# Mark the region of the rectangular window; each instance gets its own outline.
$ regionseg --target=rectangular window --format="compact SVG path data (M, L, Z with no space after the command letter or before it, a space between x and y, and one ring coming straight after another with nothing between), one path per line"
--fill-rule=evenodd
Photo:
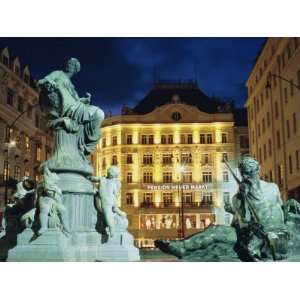
M144 193L143 198L144 205L145 204L153 204L153 194L151 193Z
M205 144L205 134L200 134L200 144Z
M27 113L27 117L31 119L32 117L32 113L33 109L31 105L29 104L28 103Z
M212 134L207 134L207 144L212 144Z
M118 162L117 157L118 156L114 155L112 157L112 165L118 165Z
M272 156L272 142L270 138L269 137L268 144L268 148L269 156Z
M223 203L231 201L230 200L230 193L228 192L223 192Z
M127 183L132 183L133 180L132 176L132 172L128 172L127 175Z
M163 154L162 161L163 164L172 164L172 154Z
M127 163L128 164L132 164L133 162L133 158L132 154L127 154L126 164Z
M102 141L102 147L105 148L106 146L106 138L103 138Z
M299 170L299 154L298 150L296 150L295 155L296 165L296 169Z
M192 172L188 171L190 172L184 172L183 174L183 178L182 178L184 183L192 183Z
M172 183L172 173L170 172L163 172L163 183Z
M289 155L289 173L292 174L293 172L293 166L292 157L293 156Z
M41 147L38 145L36 149L36 159L39 163L41 160Z
M211 183L212 181L212 172L203 172L202 175L202 181L205 183Z
M187 138L187 143L189 144L193 144L193 137L190 133Z
M25 136L25 147L27 152L31 151L30 150L30 140L28 136Z
M117 145L117 136L113 136L112 139L112 144L113 146Z
M222 143L227 143L227 134L226 133L222 133L221 140Z
M145 165L149 165L153 163L152 154L145 154L143 157L143 164Z
M143 144L147 144L147 136L146 135L142 135L141 143Z
M8 180L10 176L10 163L9 165L8 161L4 161L3 175L4 181Z
M185 144L186 142L185 135L181 134L180 137L180 142L181 144Z
M133 205L133 193L126 193L126 205Z
M165 207L171 206L173 201L173 197L172 193L168 192L167 193L163 193L163 202Z
M289 120L286 121L287 131L287 137L289 140L290 136L290 125Z
M262 121L262 131L264 134L265 130L265 118L263 118Z
M276 133L277 137L277 147L279 150L281 146L280 133L278 129Z
M229 182L229 175L228 171L223 171L223 182Z
M201 203L205 205L212 205L213 203L213 201L212 192L203 192L202 197L202 201Z
M19 166L15 166L14 171L14 178L15 180L20 181L21 174L21 170Z
M9 88L7 88L7 103L8 105L13 106L14 93L13 90L12 90Z
M143 177L143 183L153 183L153 177L152 172L144 172Z
M192 163L192 157L191 153L182 153L181 156L181 163L184 164L188 164Z
M18 97L18 110L19 112L23 112L24 110L24 103L25 103L23 98L22 97Z
M168 144L173 144L173 135L168 135Z
M202 164L209 164L209 155L210 154L206 153L202 155Z
M193 201L192 192L186 192L182 194L182 200L184 204L191 204Z
M228 153L222 153L222 158L223 162L224 160L228 161Z
M278 104L276 100L275 105L275 119L278 119L279 115Z
M269 128L270 124L270 114L271 113L267 112L267 125Z
M295 135L297 131L297 126L296 113L293 113L293 131Z
M127 135L126 139L126 143L129 145L133 144L132 143L132 135Z
M267 148L265 143L263 146L263 148L264 160L266 160L267 156Z
M153 143L154 145L154 136L153 135L149 135L148 142L148 143L152 145Z
M163 135L161 137L161 144L166 144L167 142L166 137L167 136Z

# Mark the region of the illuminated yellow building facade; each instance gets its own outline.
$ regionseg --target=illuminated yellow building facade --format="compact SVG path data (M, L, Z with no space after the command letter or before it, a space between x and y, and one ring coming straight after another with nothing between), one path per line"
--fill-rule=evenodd
M279 185L282 195L285 200L290 197L294 197L300 200L300 131L299 123L300 107L300 38L291 38L268 38L256 62L247 82L248 92L248 99L246 105L248 113L248 119L250 146L251 154L257 158L261 164L261 174L267 180L274 181Z
M222 161L223 156L227 158L235 169L241 153L248 152L247 126L235 126L233 112L221 112L209 113L201 111L197 106L188 104L188 99L182 97L188 94L188 89L199 89L194 85L176 85L176 94L172 94L172 88L168 85L169 97L165 98L165 103L144 114L131 110L122 115L106 118L102 127L102 137L97 149L97 153L94 162L97 175L105 176L107 168L111 165L118 165L121 171L122 188L120 202L122 209L127 212L129 220L129 229L134 236L138 247L152 247L154 239L174 239L182 234L182 222L186 236L202 230L211 223L223 224L230 221L223 209L223 198L229 198L236 192L237 186ZM164 85L160 85L155 88L164 92ZM184 214L180 216L182 201ZM146 99L148 104L151 99Z

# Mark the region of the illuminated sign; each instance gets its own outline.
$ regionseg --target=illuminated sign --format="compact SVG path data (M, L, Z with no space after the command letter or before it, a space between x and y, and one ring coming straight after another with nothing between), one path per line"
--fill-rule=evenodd
M151 190L191 190L195 191L208 189L208 185L202 184L195 184L191 183L183 184L175 184L169 183L171 184L148 184L144 185L144 189Z

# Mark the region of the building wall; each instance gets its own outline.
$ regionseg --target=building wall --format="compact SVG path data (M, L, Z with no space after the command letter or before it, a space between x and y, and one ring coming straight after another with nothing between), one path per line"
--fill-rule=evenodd
M222 224L229 221L228 216L224 214L223 205L223 193L227 192L231 198L238 188L230 174L228 182L223 181L223 171L228 171L222 161L222 153L227 153L230 164L236 169L239 157L242 152L248 152L248 146L240 148L240 135L247 140L247 127L235 127L232 113L205 114L195 107L181 103L163 105L147 115L129 115L112 117L105 120L102 129L102 138L98 146L94 163L97 175L105 175L109 166L117 163L121 171L122 190L120 200L120 205L127 213L129 217L129 229L134 235L139 246L153 246L154 239L172 239L177 238L181 227L179 212L182 198L185 193L192 193L192 200L184 205L185 225L186 236L197 232L212 223ZM166 171L172 173L172 184L164 183L163 175ZM200 134L205 134L205 140L210 133L212 139L211 144L206 143L200 144ZM211 172L211 182L203 182L203 172ZM173 143L162 144L162 136L172 136ZM180 159L183 154L191 155L191 163L185 163ZM185 172L191 172L192 178L184 177L179 167L184 166ZM165 193L172 193L172 204L163 199ZM153 175L149 183L145 183L144 175L147 172ZM152 155L152 160L149 164L144 163L144 155ZM182 118L175 122L172 118L174 112L178 112ZM164 163L164 153L172 156L171 161ZM204 193L212 193L212 200L205 201ZM147 201L145 194L152 193L152 201ZM132 183L127 182L128 173L132 173ZM222 144L222 134L226 134L227 141ZM143 135L148 137L147 143L143 145ZM128 135L132 136L132 144L128 144ZM208 154L208 162L205 161L205 154ZM149 140L149 136L153 136L153 143ZM128 156L132 156L132 160L127 160ZM128 195L132 193L132 201ZM113 161L114 155L118 161ZM180 187L187 188L181 191ZM184 142L182 135L186 136ZM198 185L199 190L194 189ZM191 136L189 141L187 135Z
M28 66L22 69L18 58L11 58L8 49L6 48L0 52L0 179L0 210L3 209L5 193L5 181L4 183L5 170L4 166L7 160L9 163L9 176L12 180L9 190L9 195L11 194L14 180L18 180L26 175L38 180L38 169L40 162L45 161L50 154L52 146L52 138L50 134L46 133L46 121L39 107L34 105L38 102L38 93L33 84ZM8 126L11 126L14 121L23 111L26 111L16 122L11 131L10 136L10 141L16 141L16 147L8 147L7 136ZM27 112L28 108L32 106L32 110Z
M290 196L296 196L300 201L300 169L299 165L300 153L300 122L299 118L300 108L299 104L300 90L293 86L288 82L271 75L273 74L280 76L300 86L300 38L269 38L266 42L247 81L248 93L248 99L246 105L248 112L248 122L251 154L257 158L261 164L261 176L267 180L274 181L279 185L283 198L286 199Z

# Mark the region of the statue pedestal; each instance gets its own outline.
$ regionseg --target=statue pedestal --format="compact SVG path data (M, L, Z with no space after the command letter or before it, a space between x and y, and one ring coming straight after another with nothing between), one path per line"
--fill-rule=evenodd
M139 251L133 244L134 240L132 235L126 231L116 231L112 238L106 237L108 236L103 236L100 246L98 248L96 260L99 261L104 261L108 262L113 261L117 262L128 261L140 261Z

